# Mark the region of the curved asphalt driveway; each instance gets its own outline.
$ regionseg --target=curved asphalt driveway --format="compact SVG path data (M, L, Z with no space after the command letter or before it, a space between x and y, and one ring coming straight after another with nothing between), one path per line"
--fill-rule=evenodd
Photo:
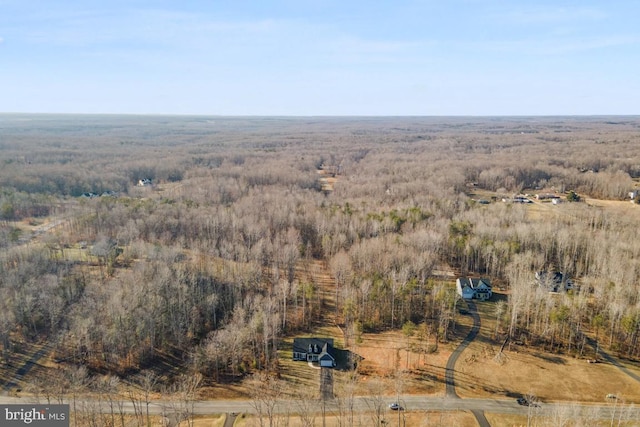
M468 301L469 312L473 318L473 326L471 330L458 347L451 354L447 362L445 375L446 391L446 397L459 398L455 390L454 369L456 363L459 357L464 350L475 338L479 332L480 326L480 317L477 311L477 307L472 301Z
M445 375L446 393L446 397L456 399L460 399L455 390L454 368L459 357L469 344L475 339L479 332L480 328L480 317L477 311L477 308L474 302L468 301L469 312L473 318L473 326L471 330L456 349L452 353L447 361ZM490 425L484 414L484 411L477 409L471 411L475 417L480 427L490 427Z
M640 376L636 374L628 369L623 365L615 358L600 348L598 351L598 355L605 359L605 360L618 368L622 372L631 378L639 382L640 382ZM598 346L597 342L593 339L587 336L587 342L596 349Z

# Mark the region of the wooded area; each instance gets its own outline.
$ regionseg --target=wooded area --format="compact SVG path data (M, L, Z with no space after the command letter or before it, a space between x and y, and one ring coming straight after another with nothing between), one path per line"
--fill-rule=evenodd
M638 215L592 205L584 199L626 201L629 210L640 209L627 201L640 176L640 119L633 117L439 118L268 118L0 115L0 346L6 359L17 342L49 340L59 362L84 366L93 372L129 375L164 360L178 360L211 382L235 381L259 370L277 370L277 346L282 337L311 329L328 316L318 284L301 278L316 262L327 266L334 281L335 319L345 332L346 343L362 332L404 327L410 321L425 338L445 339L457 316L455 286L436 272L445 266L460 274L488 277L508 294L507 304L496 303L496 342L507 338L553 351L581 355L588 339L624 357L639 359L640 309ZM569 292L551 293L535 283L536 271L562 271L579 286ZM571 190L582 200L551 207L551 202L531 204L501 202L520 193L556 193L564 199ZM32 237L25 226L41 224L46 216L54 228ZM333 178L329 187L320 179ZM137 185L146 178L151 185Z

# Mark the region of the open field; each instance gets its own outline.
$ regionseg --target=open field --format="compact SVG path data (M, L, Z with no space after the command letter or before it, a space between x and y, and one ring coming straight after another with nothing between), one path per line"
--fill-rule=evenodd
M557 426L562 424L569 425L596 427L604 427L611 426L611 420L599 420L592 417L572 417L570 413L566 414L556 414L550 417L543 417L539 415L531 416L531 420L528 424L528 416L521 416L498 414L492 414L488 413L487 417L492 427L524 427L528 425L549 426ZM616 418L614 420L616 426L625 427L635 427L639 424L636 420L622 419Z
M400 426L423 427L474 427L478 425L470 413L434 412L407 413L400 420ZM522 427L527 426L527 415L516 415L494 414L488 413L487 417L492 427ZM533 415L532 420L532 425L556 426L558 422L566 422L568 417L559 415L549 418ZM211 419L207 418L201 419L195 418L194 427L217 427L222 426L222 421L219 417ZM318 427L322 426L335 427L339 425L334 417L328 416L323 420L321 416L316 416L313 426ZM582 420L582 425L593 427L609 427L611 420L596 420L592 418ZM250 417L237 419L233 427L253 427L258 425L255 420ZM615 425L622 427L637 427L637 420L619 420L615 418ZM299 427L304 425L300 419L293 416L287 420L289 427ZM364 417L359 417L353 427L370 425L371 420ZM386 419L390 425L397 425L397 414L390 414Z
M637 380L631 378L609 363L587 363L587 358L577 358L565 355L549 353L522 345L510 345L506 347L502 357L496 358L502 343L491 339L495 329L495 318L491 317L494 302L477 303L482 313L482 326L480 335L465 351L461 357L465 360L458 365L459 372L458 393L463 397L516 397L524 395L534 395L543 402L564 401L574 401L600 403L606 402L605 396L610 393L618 395L630 403L640 403L640 386ZM640 376L640 365L636 363L628 364L628 369Z
M400 426L423 427L449 426L454 427L474 427L477 425L472 415L467 413L435 412L411 412L404 414L400 414ZM319 415L314 418L313 427L337 427L340 425L335 417L327 416L324 420ZM364 427L373 425L374 421L368 415L358 415L354 422L353 427ZM258 425L254 419L249 417L235 422L234 427L254 427ZM385 418L387 425L397 425L398 421L398 413L389 413ZM287 420L289 427L300 427L306 425L300 420L294 416Z

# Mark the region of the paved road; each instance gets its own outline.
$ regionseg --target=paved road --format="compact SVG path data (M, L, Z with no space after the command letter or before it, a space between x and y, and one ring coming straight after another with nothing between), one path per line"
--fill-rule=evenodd
M484 411L499 414L513 414L526 415L529 408L518 405L514 399L477 399L473 398L465 399L427 395L421 396L412 395L404 397L403 401L407 410L429 411ZM540 416L549 416L559 411L565 411L575 416L580 414L591 418L608 419L624 410L628 419L640 419L640 407L634 407L630 405L624 408L618 405L616 409L613 405L590 405L571 403L542 403L540 408L535 409ZM255 408L251 400L216 400L212 401L196 401L193 405L193 413L197 415L208 415L230 413L255 413ZM170 413L176 406L176 402L164 401L153 401L148 408L152 415L160 415ZM108 414L110 410L108 401L80 400L75 403L77 407L85 406ZM354 411L359 412L369 412L371 408L370 398L359 397L354 400ZM32 399L9 396L0 396L0 404L25 403L35 403ZM280 401L275 408L275 413L290 413L295 402L289 401ZM119 408L121 403L124 413L134 413L134 408L131 401L123 401L114 406ZM325 406L328 413L338 413L338 402L328 401ZM318 403L310 408L318 413L322 411L321 404Z

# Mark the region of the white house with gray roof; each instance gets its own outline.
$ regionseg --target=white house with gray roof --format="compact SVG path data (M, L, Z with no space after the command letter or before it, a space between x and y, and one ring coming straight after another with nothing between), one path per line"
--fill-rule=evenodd
M482 301L490 299L492 295L492 289L489 280L485 278L471 278L461 277L456 280L457 293L464 299L470 300L473 299L477 299Z

